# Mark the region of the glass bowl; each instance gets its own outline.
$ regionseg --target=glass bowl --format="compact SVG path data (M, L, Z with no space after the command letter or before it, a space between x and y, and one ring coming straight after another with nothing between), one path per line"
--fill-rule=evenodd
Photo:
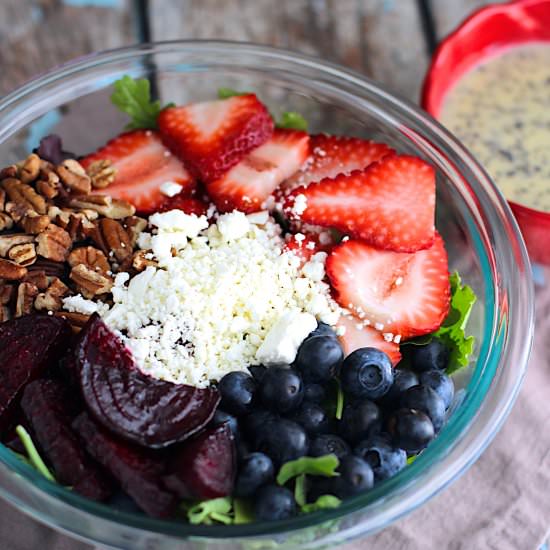
M256 91L276 115L285 110L299 111L309 120L311 132L349 133L384 141L399 150L426 158L437 169L437 225L447 244L451 270L458 269L464 280L476 290L478 300L467 329L477 338L473 364L454 379L459 389L449 419L436 440L406 469L367 493L345 501L338 509L323 511L278 522L228 526L199 526L156 520L95 503L46 480L0 445L0 488L2 496L25 513L50 526L94 543L117 548L147 549L182 548L308 548L333 547L339 543L380 530L417 507L460 476L473 463L495 435L510 410L525 372L533 333L533 294L529 263L521 235L505 200L470 154L434 120L414 106L396 98L361 75L320 60L285 51L247 44L220 42L180 41L137 46L89 56L31 81L0 102L0 160L4 163L22 158L44 132L60 132L67 148L81 155L121 130L124 120L109 102L112 82L124 75L151 78L163 102L180 102L214 97L219 86Z

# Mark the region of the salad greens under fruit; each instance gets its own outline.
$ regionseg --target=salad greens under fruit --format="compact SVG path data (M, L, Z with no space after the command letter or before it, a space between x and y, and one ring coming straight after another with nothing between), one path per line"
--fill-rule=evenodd
M53 276L51 259L42 244L37 250L47 260L43 280L7 259L0 261L18 269L12 279L21 285L46 285L32 295L43 304L53 279L61 297L82 292L73 271L82 267L68 251L84 251L95 260L95 278L124 272L129 278L155 264L153 254L138 249L131 229L148 222L135 216L178 210L192 217L239 210L249 215L269 208L286 235L282 252L296 255L302 270L320 253L327 269L320 276L329 286L342 314L335 328L320 321L301 343L287 365L249 365L249 372L233 371L203 389L153 378L142 372L122 341L95 312L79 327L76 342L66 318L76 319L52 307L47 316L30 310L9 320L10 293L17 287L0 285L1 308L0 349L8 350L0 365L10 383L0 397L1 440L43 476L89 498L115 504L122 494L150 516L208 525L271 521L338 507L343 500L366 491L412 463L442 428L455 393L451 375L469 364L475 341L465 330L477 296L456 272L449 276L445 243L434 227L435 180L433 167L418 158L398 154L388 145L353 137L307 134L307 121L297 112L284 112L277 123L254 93L219 88L217 101L179 107L153 99L149 81L125 76L113 84L112 103L131 118L126 131L77 163L55 135L43 139L32 162L43 167L30 178L28 163L2 171L0 189L12 202L22 189L32 194L41 211L14 215L9 239L27 232L28 218L74 204L98 205L99 221L87 220L87 233L80 225L69 240L69 223L61 225L61 215L45 221L58 240L68 235L67 253L56 261L62 268ZM115 249L98 230L109 226L125 238ZM89 297L108 300L109 284ZM40 177L51 169L50 188ZM70 167L81 180L66 176ZM217 127L208 127L212 120L223 119ZM23 244L35 239L24 234Z

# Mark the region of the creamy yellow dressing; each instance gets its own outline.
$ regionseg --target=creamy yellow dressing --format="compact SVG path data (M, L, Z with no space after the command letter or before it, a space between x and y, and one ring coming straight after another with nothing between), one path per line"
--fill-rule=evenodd
M550 44L535 43L515 47L481 64L462 77L446 96L439 119L467 146L484 166L507 198L530 207L550 212Z

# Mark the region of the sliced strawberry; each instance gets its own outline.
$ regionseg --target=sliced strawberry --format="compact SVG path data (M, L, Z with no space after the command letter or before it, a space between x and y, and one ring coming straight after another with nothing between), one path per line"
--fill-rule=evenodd
M143 213L152 213L167 197L161 193L160 188L163 183L171 181L182 185L186 194L191 194L195 188L194 180L181 161L174 156L162 143L158 133L150 130L137 130L122 134L111 140L104 146L94 153L86 157L79 162L87 169L93 162L100 160L110 160L116 171L114 181L104 192L116 198L125 200L135 205L137 210Z
M291 252L300 258L302 265L310 261L314 254L320 251L318 247L318 243L314 240L302 234L288 234L285 239L285 243L283 247L283 253L287 252Z
M341 136L332 136L324 134L311 135L311 155L306 163L300 171L286 181L281 187L285 194L298 187L307 185L312 182L317 182L325 178L333 178L340 174L348 174L355 170L363 170L372 163L396 152L385 144L353 137Z
M291 234L296 234L300 233L306 236L306 238L316 243L316 247L318 251L323 251L328 252L341 240L341 234L337 231L325 227L302 223L295 221L291 221L289 225Z
M334 228L368 242L376 247L401 252L413 252L430 246L434 239L435 193L435 173L431 166L418 158L407 156L390 156L372 164L365 171L355 171L348 175L341 175L332 179L328 178L293 191L286 199L284 209L287 214L304 222ZM300 209L296 208L298 196L301 200Z
M185 194L180 193L170 198L167 197L164 201L158 208L157 212L164 212L176 209L181 210L187 214L195 214L198 216L205 215L209 206L207 202L198 198L186 196Z
M386 353L394 366L401 360L400 346L392 340L386 340L380 332L369 326L365 326L361 320L351 316L341 316L336 326L345 328L345 332L339 338L344 350L346 356L357 349L365 347L373 347Z
M376 249L363 242L351 240L338 245L327 258L326 268L329 279L335 292L335 298L340 305L350 310L353 314L383 333L388 338L398 336L398 340L429 333L439 328L448 312L450 296L447 256L442 239L437 232L433 245L428 249L411 254Z
M266 143L255 149L223 176L207 185L207 190L210 196L220 211L225 212L237 209L247 212L253 212L262 208L262 204L272 193L279 184L298 170L306 159L309 152L309 136L303 131L277 129L271 138Z
M185 106L163 109L158 118L159 129L164 141L176 155L180 157L198 178L206 182L214 181L236 164L248 153L268 140L273 133L273 121L265 106L252 94L221 100L190 104Z

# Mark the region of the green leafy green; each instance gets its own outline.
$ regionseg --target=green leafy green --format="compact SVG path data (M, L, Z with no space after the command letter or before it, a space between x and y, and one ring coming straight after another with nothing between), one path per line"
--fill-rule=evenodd
M474 337L465 335L465 328L474 304L477 298L472 288L467 285L463 285L459 274L456 272L450 276L451 294L450 311L442 326L432 335L441 339L450 349L449 365L447 369L447 374L451 374L468 365L470 355L473 351L474 345Z
M335 413L335 417L338 421L342 419L343 410L344 406L344 394L339 380L336 380L337 386L336 409Z
M276 122L276 127L283 129L291 129L298 130L307 131L308 127L308 124L305 118L300 114L296 112L288 111L282 113L280 120Z
M27 454L29 463L40 473L46 478L52 482L56 482L54 477L40 456L29 434L23 426L18 425L15 430L24 447Z
M294 495L296 502L300 507L306 504L306 474L302 474L297 476L295 482Z
M232 514L232 500L228 497L223 497L199 502L191 506L187 511L187 515L188 519L191 524L205 524L210 525L215 522L226 524L232 524L234 520Z
M406 463L408 465L412 464L416 459L419 456L417 455L412 455L408 457Z
M218 89L218 93L217 94L219 99L226 99L237 96L247 95L251 92L248 92L238 91L228 87L222 87Z
M319 510L326 509L331 509L339 507L342 501L336 497L332 495L321 495L314 503L305 504L301 506L301 511L304 513L311 513Z
M243 524L250 523L254 521L254 514L252 505L249 500L239 499L233 499L234 523L237 524Z
M287 462L281 466L280 470L277 476L277 484L284 485L291 479L304 474L329 477L338 476L336 470L339 465L339 460L334 454L328 454L318 457L302 457L292 461Z
M131 120L126 129L153 129L157 127L157 117L162 109L158 100L151 101L150 82L146 79L134 79L127 74L114 83L114 91L111 96L111 100L114 105L129 116Z

